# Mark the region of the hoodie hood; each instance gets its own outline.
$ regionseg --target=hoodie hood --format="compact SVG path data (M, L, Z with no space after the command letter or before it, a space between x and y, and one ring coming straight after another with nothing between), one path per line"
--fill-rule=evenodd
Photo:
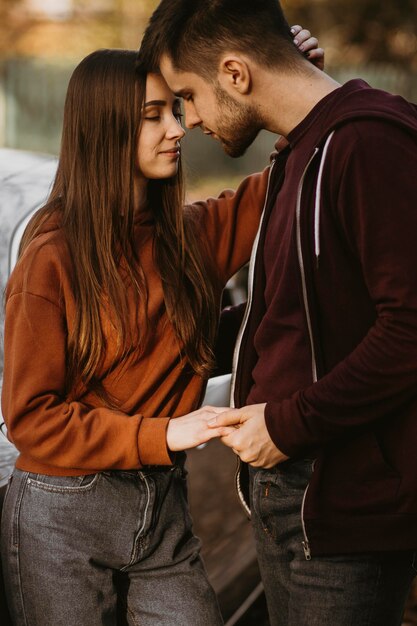
M325 141L330 132L348 122L361 119L378 119L385 120L413 133L417 133L417 106L397 95L393 95L382 90L372 88L364 81L360 79L355 79L348 82L327 96L329 108L317 143L318 147ZM298 135L301 126L309 127L314 120L316 106L297 128L289 136L290 140L295 131Z
M338 127L353 120L364 119L383 119L413 132L417 132L417 105L411 103L400 96L391 94L382 90L373 88L362 79L352 79L329 94L317 104L303 120L288 134L288 140L279 135L274 145L274 151L270 156L271 160L284 150L288 145L292 145L300 139L316 120L325 101L327 101L328 111L326 122L321 128L318 134L317 146L322 145L330 133Z
M320 158L315 195L314 222L314 251L317 266L320 255L320 215L321 191L323 172L328 150L335 131L345 124L360 120L380 120L397 126L417 137L417 106L407 101L403 98L369 86L366 82L360 79L354 79L329 94L316 105L304 119L289 135L288 139L292 145L298 142L309 129L320 119L319 126L316 130L316 146L314 152L311 156L310 164L316 157ZM323 117L323 107L327 111Z

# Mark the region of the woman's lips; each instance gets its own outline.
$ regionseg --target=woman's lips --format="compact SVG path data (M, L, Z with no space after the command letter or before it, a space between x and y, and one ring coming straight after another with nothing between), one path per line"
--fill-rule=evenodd
M173 148L173 149L162 151L159 153L169 157L176 158L180 156L180 148Z

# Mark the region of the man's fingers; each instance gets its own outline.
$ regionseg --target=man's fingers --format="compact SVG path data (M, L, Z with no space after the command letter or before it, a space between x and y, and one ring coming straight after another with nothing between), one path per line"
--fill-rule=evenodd
M242 420L242 414L240 410L228 410L218 414L217 416L207 422L209 427L226 426L231 426L240 424Z
M230 436L235 429L233 427L229 427L219 426L221 427L212 428L208 431L207 432L207 439L211 439L218 438L222 439L227 437Z
M229 434L226 435L221 437L221 440L223 444L232 449L235 454L239 455L239 453L235 446L235 443Z

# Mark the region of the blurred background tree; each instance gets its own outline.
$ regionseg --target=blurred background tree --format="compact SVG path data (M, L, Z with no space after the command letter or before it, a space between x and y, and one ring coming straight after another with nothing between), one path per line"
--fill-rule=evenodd
M6 57L15 56L79 58L99 47L114 47L137 48L146 22L156 4L154 0L0 0L0 56Z
M306 25L319 36L324 43L330 65L347 64L388 63L417 70L417 0L287 0L282 4L291 22L298 21Z
M0 56L28 55L64 57L79 56L101 46L138 47L146 21L157 4L157 0L0 0ZM282 4L291 24L300 22L320 37L324 44L330 64L392 63L417 70L417 0L283 0Z
M96 48L109 47L138 48L146 23L159 0L0 0L0 145L57 153L59 149L63 102L69 76L74 66L87 54ZM301 23L315 34L326 51L326 70L342 83L359 75L372 84L417 102L417 0L281 0L290 23ZM196 132L188 134L185 143L185 154L188 158L188 176L193 182L209 177L209 188L215 179L220 187L225 181L231 185L243 174L262 168L267 163L275 138L264 131L242 159L230 160L215 142Z

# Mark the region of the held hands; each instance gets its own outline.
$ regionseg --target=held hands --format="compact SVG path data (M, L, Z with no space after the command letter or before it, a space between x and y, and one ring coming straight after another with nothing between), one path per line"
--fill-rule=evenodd
M196 447L214 438L226 436L234 431L234 427L222 426L209 426L209 422L213 420L217 414L229 410L226 408L206 406L193 412L177 418L174 418L169 421L166 435L168 448L172 451L180 451Z
M221 435L222 442L229 447L244 461L255 467L270 468L285 461L289 458L278 449L270 438L266 425L264 412L266 404L257 404L244 407L240 409L221 410L209 421L209 426L216 430L228 427L232 431L225 435Z
M264 416L265 404L256 404L237 409L222 407L205 406L191 413L170 420L167 429L167 446L172 451L179 451L196 447L214 438L220 438L225 445L231 448L244 461L256 467L269 468L285 461L289 458L277 448L270 438L266 425Z

